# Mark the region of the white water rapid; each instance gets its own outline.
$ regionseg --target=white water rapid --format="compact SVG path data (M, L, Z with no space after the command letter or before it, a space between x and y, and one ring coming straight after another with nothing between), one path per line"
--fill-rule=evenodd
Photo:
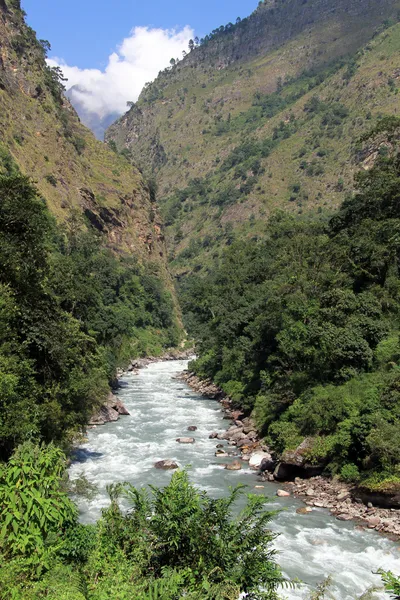
M241 471L226 471L220 465L228 459L216 459L214 455L217 441L208 439L210 432L224 430L228 425L220 405L215 401L202 398L172 376L186 368L187 361L157 362L140 371L139 375L129 374L123 377L118 394L130 412L130 416L122 417L118 422L104 425L88 431L88 441L78 449L76 460L70 468L70 478L75 479L82 473L99 487L99 494L90 502L77 497L82 522L94 522L99 516L102 508L109 504L105 485L120 481L129 481L137 487L153 484L159 486L167 485L172 472L155 470L153 466L157 460L172 458L182 467L187 466L191 480L200 488L215 496L224 496L228 487L240 482L246 484L249 490L269 497L268 507L285 509L273 520L271 528L280 534L275 543L279 552L278 561L287 576L301 579L305 584L293 590L284 590L281 596L290 600L309 598L309 590L328 576L332 575L331 597L335 600L355 600L368 588L380 585L380 578L373 573L380 567L400 574L400 543L393 543L373 531L361 530L352 523L338 521L323 509L316 509L308 515L298 515L295 510L303 503L293 498L276 498L278 486L272 483L262 483L264 489L254 489L259 483L255 473L245 469ZM177 444L176 438L189 435L197 439L194 445ZM373 598L388 600L389 596L380 590ZM191 424L199 428L193 434L186 431Z

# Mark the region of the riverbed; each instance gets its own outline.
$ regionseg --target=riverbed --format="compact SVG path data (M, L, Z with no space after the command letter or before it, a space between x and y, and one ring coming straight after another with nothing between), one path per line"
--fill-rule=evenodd
M190 389L186 384L173 377L187 367L187 361L169 361L150 364L137 374L129 373L122 378L118 394L131 414L117 421L88 431L88 441L77 449L76 458L69 470L72 480L82 473L99 488L99 492L92 501L77 497L82 522L94 522L109 503L106 485L127 480L138 488L150 484L161 486L167 485L172 472L153 469L155 461L172 458L182 467L187 467L191 479L198 487L216 497L225 495L229 487L243 482L251 492L265 495L269 508L283 510L273 520L270 528L279 534L274 545L279 552L278 561L286 575L291 578L299 578L305 584L295 589L283 591L281 596L290 600L309 598L309 590L328 576L332 577L331 597L337 600L354 600L370 587L380 585L380 578L373 573L380 567L400 574L400 544L392 542L373 531L359 529L355 523L338 521L325 510L316 508L308 515L297 514L296 509L303 504L297 498L276 498L277 484L258 481L256 474L244 465L242 471L227 471L222 466L227 460L214 457L217 440L208 439L211 432L224 430L228 425L219 402L201 397ZM176 438L189 436L196 438L194 444L178 444ZM381 600L390 598L383 591L375 593L374 598ZM198 428L194 433L186 431L190 425Z

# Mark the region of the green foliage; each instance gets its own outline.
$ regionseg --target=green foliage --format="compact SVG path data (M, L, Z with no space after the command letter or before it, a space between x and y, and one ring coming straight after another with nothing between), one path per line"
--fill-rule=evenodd
M259 428L278 452L294 448L306 437L313 440L309 461L325 463L333 473L344 469L343 477L365 477L374 472L394 473L400 463L398 431L399 423L399 340L398 336L399 290L398 258L400 254L399 237L400 219L398 197L400 177L400 157L390 156L380 158L374 168L357 176L358 193L344 202L342 208L327 222L309 218L295 218L277 213L258 240L235 242L224 254L215 272L202 279L202 289L194 275L181 286L182 305L190 332L198 341L199 359L191 365L200 376L213 378L232 398L235 404L248 411L253 410ZM322 115L321 122L330 128L332 120L346 118L346 111L339 105L327 107L314 96L305 109ZM255 143L248 139L241 147L248 153ZM236 155L235 149L227 160L232 161Z
M56 226L45 205L28 179L13 171L12 163L6 158L8 176L0 176L0 390L0 456L7 457L18 443L38 437L46 441L68 441L74 433L84 427L93 409L107 394L109 382L114 379L117 366L128 362L132 357L147 353L162 354L163 348L176 345L179 337L178 327L173 318L172 298L165 290L156 267L146 272L132 258L118 257L102 246L101 238L91 230L87 231L83 222L73 216L62 230Z
M391 597L395 600L399 600L400 596L400 579L390 572L386 572L380 569L379 573L382 577L382 580L385 585L385 590L391 593Z
M60 534L76 522L77 512L62 486L62 477L65 467L65 458L60 450L53 446L43 447L35 446L31 443L24 443L15 453L6 465L0 468L0 504L2 508L2 518L0 536L0 552L7 557L25 557L27 565L31 565L38 573L49 566L49 561L54 555L62 542Z
M345 482L356 483L360 480L360 475L359 470L357 466L353 464L345 464L342 468L340 472L340 476Z
M0 551L3 559L0 569L0 596L6 600L38 600L46 597L55 600L104 600L117 597L121 600L176 600L183 597L193 600L236 600L243 592L254 600L278 600L277 587L285 582L277 565L271 543L275 536L266 528L273 513L264 510L265 498L249 494L246 507L238 514L233 506L243 491L239 488L233 489L227 498L214 500L205 493L197 491L189 481L186 472L175 472L168 487L138 490L128 483L110 487L111 504L96 525L87 526L76 523L76 511L63 490L63 456L54 447L40 448L28 444L20 447L5 469L1 482L0 501L6 504L7 535L3 536ZM118 502L121 495L132 506L127 512L120 509ZM26 536L25 530L32 532L32 544L21 547ZM38 508L30 509L31 495ZM15 513L17 524L7 516ZM26 509L30 518L23 519ZM20 504L14 507L16 496Z

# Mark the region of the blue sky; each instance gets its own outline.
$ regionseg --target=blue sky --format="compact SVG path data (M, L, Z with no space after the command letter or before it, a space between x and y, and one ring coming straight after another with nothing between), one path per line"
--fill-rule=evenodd
M237 16L245 17L257 7L257 0L203 0L195 2L180 1L170 2L163 0L89 0L22 0L23 7L28 14L28 23L37 31L39 38L48 39L52 46L51 56L61 57L67 64L85 68L104 68L112 51L129 35L130 30L137 26L150 26L154 28L170 29L175 27L182 28L186 25L192 26L199 38L216 27L235 20Z

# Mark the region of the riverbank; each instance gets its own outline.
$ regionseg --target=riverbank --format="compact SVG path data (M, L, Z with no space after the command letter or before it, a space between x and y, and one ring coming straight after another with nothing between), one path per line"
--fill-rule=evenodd
M310 508L323 508L329 510L338 520L345 521L355 520L362 528L374 529L396 541L400 539L400 510L396 508L382 508L360 498L357 487L346 483L334 478L329 478L318 475L305 478L297 477L290 481L282 477L285 470L267 446L259 439L254 422L240 411L233 409L231 401L221 389L209 380L202 380L193 373L185 371L176 378L183 381L193 390L205 397L219 401L225 411L227 419L234 422L225 432L211 432L210 435L217 440L225 440L231 445L236 446L240 452L242 462L248 462L253 454L259 453L261 459L260 463L256 465L259 470L260 479L281 484L283 492L298 497Z
M130 414L123 402L110 390L107 398L91 417L88 423L88 429L90 429L117 421L122 416L129 416ZM126 369L117 369L116 378L113 387L114 391L118 390L120 378L127 372L138 374L139 370L153 363L159 362L179 360L187 360L194 354L192 349L185 350L171 349L159 357L149 357L133 359Z

